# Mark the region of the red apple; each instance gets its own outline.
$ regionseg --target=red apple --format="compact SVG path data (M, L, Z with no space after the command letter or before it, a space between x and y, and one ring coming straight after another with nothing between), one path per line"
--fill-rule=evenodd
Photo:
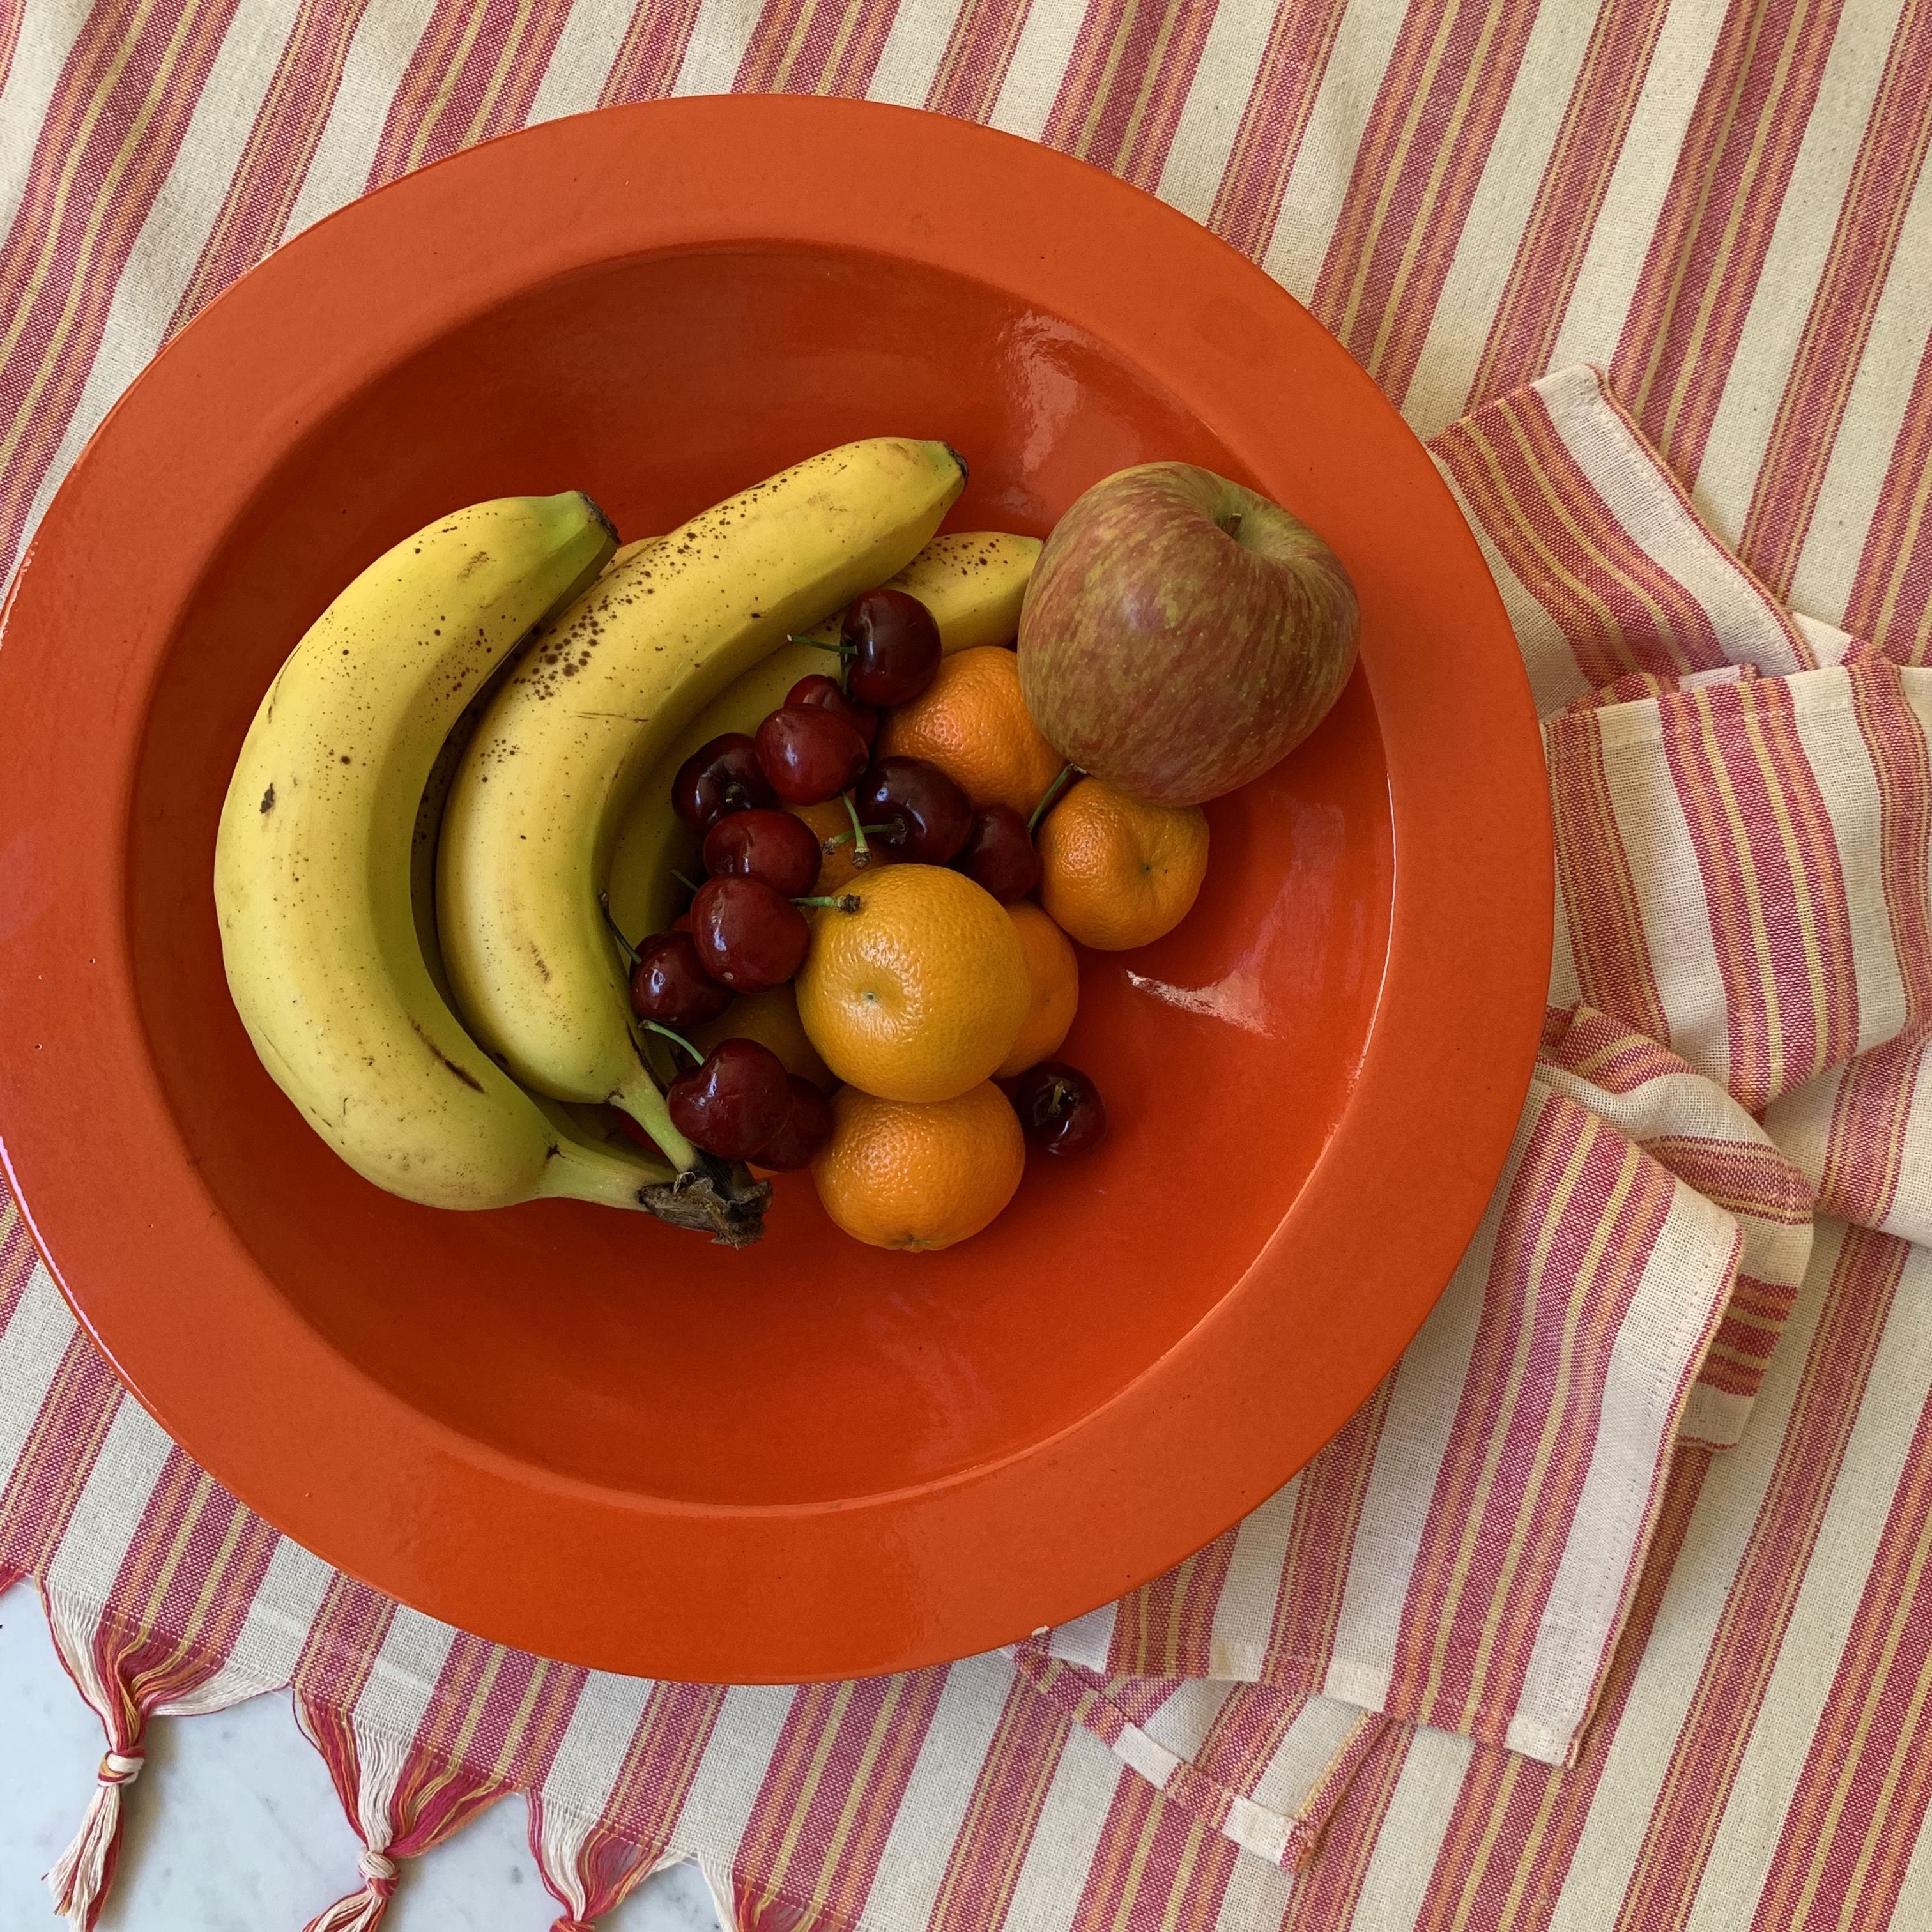
M1318 535L1261 495L1196 466L1159 462L1122 470L1088 488L1060 520L1046 544L1027 593L1018 632L1018 667L1024 699L1044 735L1067 761L1138 797L1169 805L1198 804L1232 790L1267 770L1315 728L1337 698L1354 664L1358 630L1357 596L1346 569Z

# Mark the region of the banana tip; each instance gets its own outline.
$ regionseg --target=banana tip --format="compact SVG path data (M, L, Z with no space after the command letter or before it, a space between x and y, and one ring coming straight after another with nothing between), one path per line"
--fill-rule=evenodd
M952 444L943 442L943 446L948 452L958 466L961 473L963 484L970 481L970 466L965 457Z
M614 522L598 504L586 493L580 491L580 494L595 522L604 530L614 544L618 542L618 533Z

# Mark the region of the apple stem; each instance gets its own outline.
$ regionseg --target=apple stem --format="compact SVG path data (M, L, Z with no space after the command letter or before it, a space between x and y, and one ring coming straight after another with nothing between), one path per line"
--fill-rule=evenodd
M870 865L871 854L866 836L866 827L861 823L852 794L848 791L841 794L850 822L852 836L855 840L854 864L858 868ZM845 834L838 836L842 840Z
M646 1021L645 1024L646 1029L668 1040L682 1049L696 1062L701 1063L705 1057L690 1041L680 1034L654 1021Z
M610 909L608 892L601 892L598 896L600 909L613 937L631 968L634 969L639 958L637 949L629 942L618 924Z
M1078 774L1076 766L1070 762L1064 765L1040 799L1028 823L1028 836L1033 835L1049 808L1072 778Z
M832 896L816 896L796 898L791 902L794 905L833 908L850 914L859 911L862 902L857 895L850 893Z
M1242 513L1237 512L1232 514L1224 527L1225 532L1231 538L1238 541L1243 520Z

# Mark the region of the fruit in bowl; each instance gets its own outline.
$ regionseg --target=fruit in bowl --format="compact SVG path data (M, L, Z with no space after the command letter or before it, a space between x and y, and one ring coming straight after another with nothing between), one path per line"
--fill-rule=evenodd
M1208 867L1208 825L1197 806L1173 802L1174 755L1214 721L1214 676L1200 664L1155 772L1137 724L1088 706L1103 744L1067 727L1066 678L1117 693L1149 662L1200 650L1203 611L1240 605L1276 648L1309 645L1307 612L1280 587L1322 569L1325 547L1274 506L1184 466L1148 466L1091 490L1042 549L999 533L934 537L965 468L944 443L880 437L808 460L663 536L625 544L582 494L477 505L425 528L366 570L304 638L271 688L236 766L217 846L216 892L231 988L262 1061L338 1151L390 1191L441 1207L490 1206L553 1193L640 1208L740 1246L760 1237L772 1174L810 1167L826 1210L861 1240L935 1250L977 1233L1011 1198L1024 1138L1061 1158L1099 1146L1108 1118L1096 1083L1053 1062L1078 1009L1078 944L1113 952L1158 940L1188 914ZM1304 727L1343 664L1334 650L1286 706L1268 704L1264 649L1222 653L1222 674L1261 722L1221 771ZM1084 770L1049 741L1028 694L1036 686ZM620 1109L627 1133L592 1131L585 1110ZM1259 564L1230 561L1241 526ZM628 938L640 896L658 916ZM665 923L671 881L688 901ZM828 664L794 679L803 651Z
M1019 632L1018 673L1028 708L1064 758L1136 796L1171 805L1198 805L1252 781L1304 740L1329 712L1348 679L1355 660L1359 619L1354 587L1344 566L1316 532L1259 494L1194 464L1156 462L1124 470L1090 487L1054 526L1030 586Z

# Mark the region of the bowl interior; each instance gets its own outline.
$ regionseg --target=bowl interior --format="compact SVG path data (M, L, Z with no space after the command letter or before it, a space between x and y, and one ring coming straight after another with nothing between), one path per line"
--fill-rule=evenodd
M1299 1191L1340 1114L1364 1049L1388 953L1393 862L1386 771L1372 705L1360 677L1309 746L1260 783L1212 807L1212 864L1196 913L1166 940L1132 955L1082 954L1081 1012L1064 1053L1102 1081L1114 1131L1097 1157L1064 1166L1035 1155L1018 1198L988 1233L946 1254L909 1257L860 1247L830 1226L804 1176L781 1178L766 1241L736 1255L638 1217L562 1202L463 1216L412 1207L364 1183L315 1138L259 1066L226 997L208 882L217 816L236 751L272 671L339 587L385 546L454 505L502 494L587 489L630 537L660 530L813 450L874 433L944 436L969 458L972 482L948 524L1042 533L1082 488L1125 464L1173 457L1245 473L1169 391L1063 320L967 278L861 254L775 246L650 255L584 271L471 317L310 424L208 562L156 686L134 796L128 920L146 1028L190 1157L268 1279L339 1354L422 1412L518 1461L636 1494L705 1504L814 1503L902 1490L999 1460L1072 1426L1145 1372L1240 1280Z

